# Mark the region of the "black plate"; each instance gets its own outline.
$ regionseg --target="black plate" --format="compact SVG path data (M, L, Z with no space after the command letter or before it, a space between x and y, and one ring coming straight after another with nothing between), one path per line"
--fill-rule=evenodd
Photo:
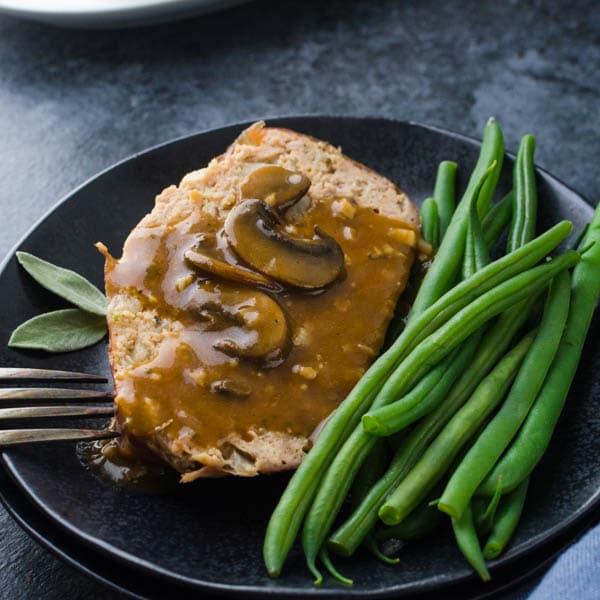
M109 588L136 600L173 597L183 600L199 597L196 591L144 574L134 576L130 568L93 549L77 540L29 502L15 482L11 480L5 470L0 468L0 500L19 525L37 541L65 562ZM450 588L444 587L445 596L467 600L490 600L494 598L506 598L506 593L518 587L519 595L535 586L535 580L552 562L560 551L572 542L600 517L598 506L591 514L539 549L528 553L525 561L495 569L493 581L483 584L477 580L463 582ZM420 600L438 600L439 590L419 595Z
M88 546L138 570L197 589L257 596L267 594L304 596L310 591L318 595L388 597L427 591L475 580L446 530L431 541L416 544L403 553L401 567L389 568L364 555L342 565L355 576L355 586L349 590L328 582L322 588L314 589L304 568L300 551L293 552L283 578L275 582L266 577L261 557L261 542L268 516L287 480L285 476L252 479L229 479L200 482L161 496L148 496L107 485L80 466L71 445L17 449L3 454L4 465L23 491L52 521ZM34 228L20 248L74 269L101 285L102 262L91 245L100 238L116 253L130 230L151 207L154 194L223 150L244 126L237 125L175 141L121 163L77 190ZM553 539L587 514L599 501L600 477L593 459L600 449L600 423L596 417L599 391L593 376L600 363L598 324L595 320L567 409L561 419L550 450L534 476L524 518L509 553L492 565L492 573L513 563ZM303 131L342 146L347 154L390 177L417 200L430 192L437 163L446 158L470 167L478 153L478 142L456 135L418 125L382 120L313 117L275 120L270 122ZM0 364L108 372L105 344L69 355L45 356L7 350L8 333L23 319L61 304L25 277L10 258L0 276L3 320L0 325ZM540 170L540 228L569 217L578 229L590 217L591 209L579 195Z

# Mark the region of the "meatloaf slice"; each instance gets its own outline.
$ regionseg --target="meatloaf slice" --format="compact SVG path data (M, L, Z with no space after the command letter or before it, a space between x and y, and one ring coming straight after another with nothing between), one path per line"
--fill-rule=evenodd
M309 448L311 433L347 394L378 353L397 300L405 286L416 251L419 213L406 194L384 177L343 155L340 149L306 135L257 123L242 133L227 150L204 168L190 173L158 195L154 207L126 238L121 259L113 259L105 248L110 356L116 391L116 414L123 444L161 458L182 473L182 481L229 474L251 476L296 468ZM241 286L197 268L185 258L188 249L213 244L219 259L249 272L256 269L235 257L221 228L230 211L242 201L240 189L250 172L264 165L277 165L311 179L309 191L279 218L286 235L333 240L343 251L344 270L334 282L319 290L300 290L275 281L272 286ZM274 324L254 323L256 298L285 319L289 344L269 363L228 351L223 335L241 335L245 344L258 331L273 331ZM218 319L209 311L218 296Z

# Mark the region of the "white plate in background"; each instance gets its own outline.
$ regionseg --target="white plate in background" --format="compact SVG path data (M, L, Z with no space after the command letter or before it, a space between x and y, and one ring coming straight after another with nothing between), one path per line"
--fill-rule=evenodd
M215 11L246 2L249 0L0 0L0 12L21 18L38 21L58 26L85 28L118 28L159 23Z

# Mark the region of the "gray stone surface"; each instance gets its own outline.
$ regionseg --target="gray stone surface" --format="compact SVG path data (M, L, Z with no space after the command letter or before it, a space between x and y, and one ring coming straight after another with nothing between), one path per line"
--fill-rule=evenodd
M295 114L373 115L415 120L478 136L487 117L494 114L505 127L508 148L514 148L521 134L532 131L538 138L537 162L596 203L599 199L600 117L600 13L592 0L481 1L439 2L428 0L365 2L305 0L301 3L262 1L190 21L144 29L94 32L60 30L0 16L0 256L4 256L35 220L75 186L124 157L165 140L231 122ZM0 598L114 598L31 542L0 508Z

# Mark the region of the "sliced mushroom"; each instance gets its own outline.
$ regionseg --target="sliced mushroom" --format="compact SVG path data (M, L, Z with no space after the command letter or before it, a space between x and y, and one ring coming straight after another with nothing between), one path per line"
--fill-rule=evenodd
M236 265L232 265L220 260L199 252L193 249L189 249L184 255L186 260L195 267L205 272L216 276L226 280L253 286L260 286L275 290L281 289L277 283L261 274L248 270Z
M250 199L242 201L231 210L225 221L224 230L230 244L241 259L253 268L279 281L299 288L314 289L324 287L339 277L344 270L344 254L336 241L315 226L313 239L294 237L283 231L283 224L275 213L259 200Z
M259 199L280 211L284 210L299 200L309 189L311 182L305 175L291 171L276 165L267 165L257 168L250 173L241 185L240 189L242 199Z
M255 289L238 288L225 284L208 281L201 281L188 308L210 323L210 330L219 332L223 335L213 343L213 347L228 355L243 358L262 360L269 366L274 366L283 360L289 350L290 343L286 316L278 303L268 295Z

